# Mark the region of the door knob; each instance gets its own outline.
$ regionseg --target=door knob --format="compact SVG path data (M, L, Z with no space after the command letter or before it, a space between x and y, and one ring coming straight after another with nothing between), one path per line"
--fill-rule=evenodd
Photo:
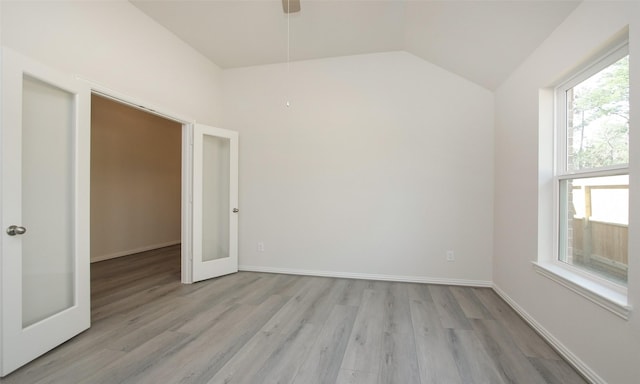
M20 235L26 233L26 228L25 228L21 226L12 225L7 228L7 234L11 236Z
M233 208L232 212L234 213L238 213L239 211L239 209L237 208Z

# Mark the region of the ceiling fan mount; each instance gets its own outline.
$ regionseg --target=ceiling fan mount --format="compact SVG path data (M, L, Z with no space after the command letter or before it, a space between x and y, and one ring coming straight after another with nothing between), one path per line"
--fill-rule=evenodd
M284 13L288 14L291 13L295 13L300 11L300 0L282 0L282 4Z

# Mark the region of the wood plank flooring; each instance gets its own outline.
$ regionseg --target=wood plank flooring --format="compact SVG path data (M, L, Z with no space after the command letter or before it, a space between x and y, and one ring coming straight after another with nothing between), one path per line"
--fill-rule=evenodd
M176 246L92 264L92 328L3 379L2 383L313 383L435 383L439 384L472 383L492 384L507 383L586 383L583 379L504 302L490 289L255 273L243 272L191 285L180 284L180 246Z

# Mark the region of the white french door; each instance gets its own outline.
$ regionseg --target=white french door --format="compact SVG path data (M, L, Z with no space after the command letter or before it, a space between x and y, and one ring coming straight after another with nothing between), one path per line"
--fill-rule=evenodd
M195 123L193 142L193 251L192 274L194 282L232 273L238 272L238 133Z
M8 50L2 48L2 81L1 160L1 306L1 375L4 376L90 327L89 218L90 126L90 88L68 75L61 74Z

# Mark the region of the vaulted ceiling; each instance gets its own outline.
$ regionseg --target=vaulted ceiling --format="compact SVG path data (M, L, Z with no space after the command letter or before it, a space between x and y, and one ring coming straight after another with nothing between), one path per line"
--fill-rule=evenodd
M159 1L129 0L137 7L222 68L232 68L285 62L287 58L287 38L289 30L290 56L292 61L388 51L404 50L468 79L492 91L576 8L580 1L554 0L469 1L393 0L301 0L301 12L286 16L279 0L181 0Z

